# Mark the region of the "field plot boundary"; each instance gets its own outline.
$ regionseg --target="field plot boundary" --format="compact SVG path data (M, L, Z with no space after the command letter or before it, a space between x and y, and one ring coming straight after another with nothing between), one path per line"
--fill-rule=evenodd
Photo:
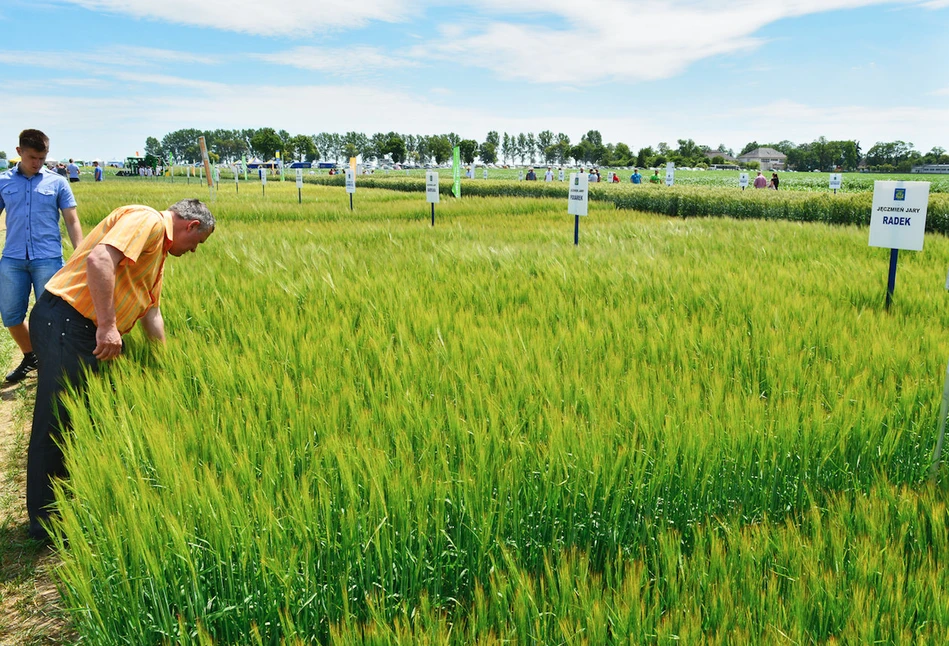
M780 220L869 227L873 192L848 193L836 195L814 192L741 190L728 188L672 187L590 184L590 200L613 204L617 208L677 217L726 217L738 219ZM493 180L469 181L462 184L462 195L468 197L513 197L567 199L567 185L560 183L497 181ZM375 188L407 192L418 192L424 200L425 178L360 176L357 180L359 188ZM926 231L949 235L949 194L930 194ZM343 187L346 179L342 176L326 177L304 177L306 183ZM447 197L451 195L451 181L441 181L441 193Z

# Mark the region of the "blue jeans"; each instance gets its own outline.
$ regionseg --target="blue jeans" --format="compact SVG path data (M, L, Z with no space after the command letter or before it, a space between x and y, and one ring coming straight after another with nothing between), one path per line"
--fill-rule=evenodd
M23 260L4 257L0 258L0 318L5 327L12 327L23 323L28 309L31 285L37 301L45 289L45 285L64 264L62 258Z

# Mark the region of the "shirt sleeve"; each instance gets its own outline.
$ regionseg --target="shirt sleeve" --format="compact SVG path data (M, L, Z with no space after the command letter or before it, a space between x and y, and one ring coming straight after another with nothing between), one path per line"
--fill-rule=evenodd
M76 207L77 203L70 187L68 183L64 181L59 182L60 188L58 196L58 208L61 210Z
M165 228L160 216L156 217L155 213L143 210L135 209L122 214L113 226L101 240L99 244L106 244L115 248L123 254L128 262L135 263L144 251L160 248L164 241Z

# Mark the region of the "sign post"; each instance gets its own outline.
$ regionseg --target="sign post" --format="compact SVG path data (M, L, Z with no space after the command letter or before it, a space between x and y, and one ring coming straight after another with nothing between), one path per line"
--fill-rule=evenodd
M746 189L749 183L749 173L739 173L739 185L742 191Z
M235 163L232 169L234 173L235 193L239 193L239 169L237 164Z
M673 186L674 182L675 167L674 162L667 162L666 169L665 184L670 187Z
M885 307L889 309L895 288L898 253L900 249L919 251L923 248L924 236L930 186L929 182L883 181L875 181L869 239L869 246L887 248L891 249L887 291Z
M203 162L203 166L207 180L211 202L214 201L213 179L211 173L209 157L205 137L201 135L198 139L199 146Z
M833 190L835 195L837 191L841 188L842 182L842 175L838 173L832 173L829 177L829 188Z
M460 147L456 145L453 149L453 186L452 191L456 199L461 197L461 170Z
M351 211L354 211L353 198L356 188L355 170L351 168L345 171L345 181L346 191L349 195ZM356 158L352 158L353 162Z
M262 196L265 196L265 189L267 181L267 174L264 168L259 169L261 181L262 191Z
M435 222L435 204L439 203L440 199L439 190L439 177L437 172L431 171L426 171L426 199L431 205L431 224L434 228Z
M296 186L298 190L298 203L302 205L302 196L303 176L303 172L302 168L296 168Z
M488 170L486 166L483 170L483 179L486 180L488 179Z
M575 214L575 230L574 240L575 246L579 246L579 228L580 216L587 216L588 212L588 176L582 173L571 173L568 197L568 214Z

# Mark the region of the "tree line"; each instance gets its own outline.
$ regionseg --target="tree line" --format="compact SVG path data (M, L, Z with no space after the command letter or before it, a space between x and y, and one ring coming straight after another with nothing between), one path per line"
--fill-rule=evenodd
M463 163L470 164L479 159L483 163L563 165L573 163L590 165L656 167L671 161L678 166L702 167L717 164L735 163L733 159L760 147L772 148L786 154L788 167L797 170L855 170L864 164L869 170L908 172L914 164L949 163L945 148L935 147L926 154L918 152L910 142L877 142L863 155L859 142L852 140L831 140L821 137L812 142L797 144L786 140L764 145L752 140L738 154L721 144L715 148L697 143L692 139L678 139L674 147L665 142L635 150L623 142L607 143L598 130L589 130L574 144L568 135L545 130L538 133L513 133L490 131L482 142L463 138L455 133L428 135L404 134L392 132L369 135L360 132L305 134L291 135L287 130L261 129L215 130L182 129L167 133L161 140L148 136L145 145L145 154L165 160L171 157L178 163L193 163L201 159L198 137L204 136L213 163L232 163L246 156L272 160L279 152L285 161L313 161L321 159L338 162L357 156L368 162L443 164L451 158L453 148L458 145Z

